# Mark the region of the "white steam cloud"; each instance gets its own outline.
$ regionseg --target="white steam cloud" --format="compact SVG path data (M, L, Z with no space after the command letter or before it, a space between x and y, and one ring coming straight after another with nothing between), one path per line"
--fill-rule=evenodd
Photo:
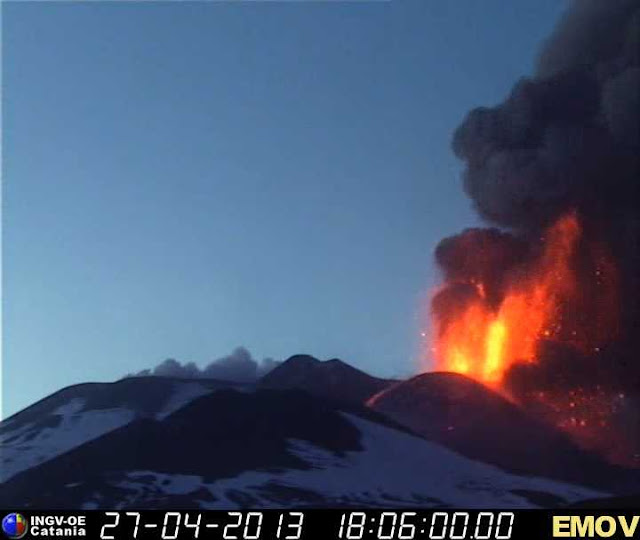
M212 361L203 368L198 367L194 362L182 363L172 358L166 359L155 367L132 374L128 374L127 377L138 376L152 376L171 377L191 379L209 378L237 382L254 382L281 363L268 357L260 361L254 359L249 351L244 347L237 347L232 353Z

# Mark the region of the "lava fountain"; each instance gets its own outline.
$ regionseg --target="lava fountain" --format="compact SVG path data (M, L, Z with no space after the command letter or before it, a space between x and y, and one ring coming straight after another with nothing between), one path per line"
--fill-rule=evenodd
M640 130L640 59L638 43L640 32L640 2L636 0L577 0L570 3L549 37L544 41L532 74L517 81L500 104L472 108L452 134L452 151L463 162L462 185L480 218L492 228L473 228L441 241L434 254L445 280L431 302L432 351L425 355L425 368L460 372L493 388L536 415L551 422L616 461L640 465L640 251Z
M437 369L462 373L500 390L508 371L515 363L536 363L538 344L543 340L561 342L584 351L590 349L597 350L605 339L614 337L616 314L615 266L599 249L591 249L593 259L588 264L595 279L585 285L589 294L596 293L596 302L590 302L593 313L584 313L585 306L582 297L586 288L580 285L580 273L575 267L581 235L581 227L576 212L570 212L557 220L540 240L539 254L513 266L503 278L502 291L497 301L489 296L490 289L496 286L483 278L483 272L477 270L491 265L481 243L477 248L481 251L474 256L472 242L462 241L455 249L465 250L464 257L468 259L467 272L454 276L435 297L433 303L434 327L436 331L436 342L433 350ZM579 318L593 321L595 328L580 327L572 320L571 312L581 311ZM452 289L465 287L468 292L451 300L447 298Z
M596 380L592 359L600 356L602 348L617 338L619 315L618 274L612 258L603 244L585 236L578 213L570 211L551 224L535 242L493 229L470 229L457 236L444 240L436 251L436 257L444 272L445 283L432 299L432 326L435 330L435 342L431 352L437 370L461 373L491 387L513 401L567 432L582 446L600 451L612 461L637 466L631 446L612 425L612 418L623 408L625 395L620 389L599 384L592 384L582 379Z

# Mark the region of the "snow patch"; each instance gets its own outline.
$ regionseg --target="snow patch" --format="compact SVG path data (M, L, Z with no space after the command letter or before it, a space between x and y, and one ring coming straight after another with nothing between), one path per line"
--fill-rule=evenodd
M192 475L170 475L147 471L131 471L125 480L115 485L130 492L129 503L135 505L136 499L146 493L165 494L188 494L203 488L211 493L213 501L199 501L201 508L232 509L239 508L237 494L241 493L258 507L281 508L296 506L296 491L318 494L318 499L334 505L345 503L386 507L419 506L424 507L444 505L472 508L528 508L537 507L531 501L512 492L516 490L534 491L552 494L569 502L608 495L590 489L541 478L515 476L490 465L474 461L429 441L347 414L342 415L361 431L363 450L339 455L301 440L288 440L288 451L304 461L310 468L306 470L290 469L279 472L254 470L233 477L205 483L201 477Z
M0 482L4 482L20 472L38 465L102 435L129 423L135 416L134 412L126 409L91 410L80 412L85 404L83 399L74 399L54 410L49 416L59 416L58 424L54 427L41 428L33 422L3 433L0 439Z
M139 411L123 407L84 410L87 401L82 398L73 398L40 418L34 422L16 424L15 418L1 423L3 430L0 436L0 483L4 482L20 472L45 462L78 446L125 425L143 414ZM175 383L164 407L153 416L159 421L196 399L215 390L197 382Z
M132 471L127 473L125 479L111 485L124 490L128 493L119 499L116 509L135 506L144 501L146 497L160 494L167 495L185 495L196 491L203 486L203 481L202 477L194 475L166 474L149 471Z
M513 494L512 490L540 491L561 497L568 502L606 495L589 489L540 478L511 475L493 466L471 460L431 442L348 414L343 415L361 431L363 451L349 452L344 458L304 441L290 440L290 451L311 466L311 470L289 470L279 474L251 471L230 479L221 480L207 487L215 497L221 500L216 506L237 506L234 502L224 495L228 492L241 491L259 499L261 504L273 506L273 501L263 498L267 484L313 491L330 500L345 500L384 506L425 504L425 499L454 506L481 508L501 507L508 508L528 508L536 506L526 498ZM389 496L395 499L395 503L389 500Z

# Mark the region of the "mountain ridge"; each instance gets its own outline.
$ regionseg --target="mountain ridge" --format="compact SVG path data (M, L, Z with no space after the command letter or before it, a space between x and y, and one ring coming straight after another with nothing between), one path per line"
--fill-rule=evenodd
M382 390L395 382L389 379L384 379L372 376L337 358L323 361L305 353L292 356L261 378L258 382L258 386L262 388L281 389L297 388L318 396L353 403L362 403L372 395Z
M604 496L605 492L545 479L515 476L496 468L463 457L422 438L375 421L372 412L314 396L303 391L258 389L252 392L223 389L199 397L166 416L138 418L55 457L19 473L4 483L0 495L0 503L20 508L153 508L174 507L225 508L358 505L365 506L414 506L447 507L458 505L524 507L538 506L532 493L559 503Z
M534 467L515 467L492 446L493 456L483 444L497 433L526 431L529 422L501 397L477 383L458 374L428 373L401 382L375 378L339 359L321 361L309 355L295 355L253 385L204 378L182 379L154 376L130 377L111 383L85 383L64 388L0 422L0 442L3 446L0 503L23 508L45 507L56 508L215 508L339 506L516 507L558 506L632 492L598 478L586 479ZM573 453L573 447L554 447L551 458ZM452 430L443 429L451 421L461 422L471 411L470 419ZM483 415L495 414L493 425L477 421ZM461 436L442 438L442 433Z

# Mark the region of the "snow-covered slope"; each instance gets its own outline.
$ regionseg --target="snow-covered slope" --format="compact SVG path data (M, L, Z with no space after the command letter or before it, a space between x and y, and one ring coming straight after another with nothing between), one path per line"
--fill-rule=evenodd
M469 460L421 439L348 414L347 419L361 432L363 449L340 456L304 441L289 439L288 451L309 465L309 469L291 469L280 471L248 471L234 477L206 483L200 476L158 474L148 471L135 471L127 474L127 480L118 485L129 492L122 502L133 507L138 504L140 495L151 488L167 495L191 493L203 489L214 497L214 501L201 500L198 505L204 508L240 508L245 500L255 506L274 507L315 504L328 505L353 504L384 507L403 506L435 506L528 508L538 506L533 502L538 500L575 502L596 491L539 478L524 478L508 474L496 468ZM293 496L282 497L279 492L290 492Z
M45 422L27 423L19 426L7 425L8 429L4 429L0 437L0 481L4 481L21 471L39 464L112 430L127 424L135 417L134 411L122 408L83 411L85 400L76 398L52 411Z
M296 390L259 390L252 393L222 390L199 397L169 415L156 415L136 419L51 460L14 476L0 488L0 504L18 508L40 507L87 508L156 508L160 507L221 508L363 505L367 506L484 507L527 507L560 504L606 495L600 491L539 478L516 476L493 466L474 461L387 423L384 418L367 410L338 405Z
M211 392L217 388L230 386L230 384L211 380L191 381L154 377L141 378L129 378L113 383L93 383L77 385L66 388L44 399L0 423L0 483L20 472L47 461L84 443L129 423L136 418L149 417L163 418L196 398Z

